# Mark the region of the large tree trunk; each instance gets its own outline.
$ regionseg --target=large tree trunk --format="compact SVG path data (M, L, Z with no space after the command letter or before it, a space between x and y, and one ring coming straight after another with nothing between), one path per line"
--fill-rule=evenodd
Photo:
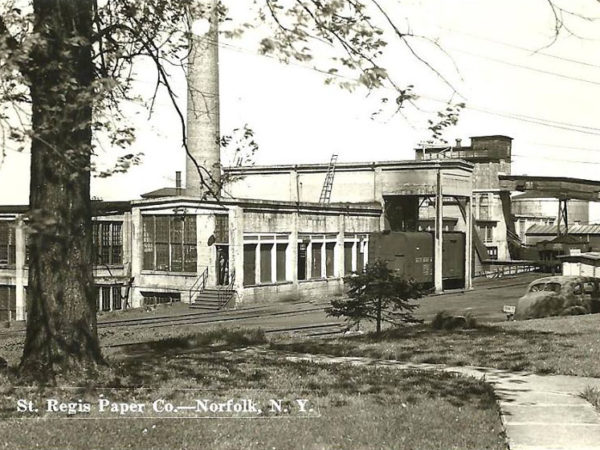
M91 228L90 175L93 65L90 43L92 28L92 0L34 0L35 30L40 36L33 49L30 73L32 106L32 127L30 199L30 223L32 230L30 245L27 333L20 369L23 374L47 380L92 368L103 362L98 341L92 267L93 262Z

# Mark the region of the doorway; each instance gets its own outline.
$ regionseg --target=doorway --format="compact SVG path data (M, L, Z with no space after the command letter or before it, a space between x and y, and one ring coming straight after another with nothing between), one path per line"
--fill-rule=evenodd
M215 270L217 281L217 286L225 286L229 284L229 245L216 245L216 265Z

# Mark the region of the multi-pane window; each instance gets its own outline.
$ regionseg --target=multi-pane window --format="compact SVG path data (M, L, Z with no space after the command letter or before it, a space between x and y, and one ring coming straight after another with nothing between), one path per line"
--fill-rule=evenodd
M288 277L287 259L289 235L287 234L251 235L244 236L244 286L254 285L258 283L265 284L286 281Z
M110 286L102 286L101 289L101 307L102 311L110 311L111 307L111 290Z
M123 307L121 292L121 285L102 285L100 286L96 286L96 310L106 312L108 311L121 310Z
M117 222L95 221L93 224L93 242L94 252L96 256L96 263L102 265L118 265L122 264L123 245L122 234L122 222Z
M15 221L0 221L0 266L13 265L15 264L16 255L15 238Z
M493 242L494 238L494 230L495 224L491 223L487 223L489 224L479 224L478 226L479 230L479 234L484 243L489 243Z
M150 270L177 272L197 272L196 216L155 215L157 216L143 216L143 269Z
M0 286L0 321L15 320L16 316L16 288L13 286Z
M481 220L489 220L490 218L490 199L487 193L483 193L485 194L480 194L479 201L479 217L477 217Z
M368 235L360 235L346 235L344 245L344 274L348 275L352 273L360 272L364 271L365 263L368 259L367 255L368 249Z
M302 272L308 278L317 279L331 277L335 276L336 270L336 255L338 250L336 246L337 237L334 233L327 235L309 235L301 237L303 246L306 245L306 256L304 259L298 252L298 269L299 279L304 279L299 276ZM310 274L306 274L307 270L310 269ZM305 268L302 264L306 264Z
M215 241L218 243L224 244L229 242L229 216L220 214L222 215L215 215L215 231L214 235L215 237Z
M488 248L487 246L488 258L492 260L497 260L498 258L498 247L496 246L489 246Z

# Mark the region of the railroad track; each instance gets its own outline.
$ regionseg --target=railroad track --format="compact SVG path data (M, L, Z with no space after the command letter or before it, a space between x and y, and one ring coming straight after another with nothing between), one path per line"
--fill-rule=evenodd
M285 311L274 310L272 306L262 306L250 307L239 310L233 310L218 312L202 312L185 314L177 316L170 316L150 317L131 319L123 319L99 322L98 330L123 327L141 327L156 328L180 325L211 324L240 321L250 319L257 319L267 317L288 317L309 314L314 312L323 311L328 302L312 304L305 302L301 302L315 306L299 309L283 310ZM0 336L11 336L25 334L25 329L0 332Z
M284 334L289 333L295 336L306 337L313 337L334 336L342 334L346 328L344 324L339 322L331 322L329 323L285 327L273 328L264 330L265 334L273 335L276 334ZM157 341L139 341L135 342L102 345L101 348L118 348L137 347L145 345L152 345Z

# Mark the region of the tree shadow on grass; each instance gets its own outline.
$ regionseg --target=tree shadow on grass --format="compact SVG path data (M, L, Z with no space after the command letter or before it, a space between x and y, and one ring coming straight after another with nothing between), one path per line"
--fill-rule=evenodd
M425 325L420 325L386 330L379 335L371 334L324 340L282 341L271 342L270 348L275 350L296 353L323 354L335 356L360 356L378 359L390 359L420 363L491 367L516 371L528 370L537 371L541 367L545 373L553 373L553 368L547 365L548 360L558 354L563 354L575 351L576 346L570 339L571 335L548 332L509 330L500 327L482 326L467 330L433 330Z

